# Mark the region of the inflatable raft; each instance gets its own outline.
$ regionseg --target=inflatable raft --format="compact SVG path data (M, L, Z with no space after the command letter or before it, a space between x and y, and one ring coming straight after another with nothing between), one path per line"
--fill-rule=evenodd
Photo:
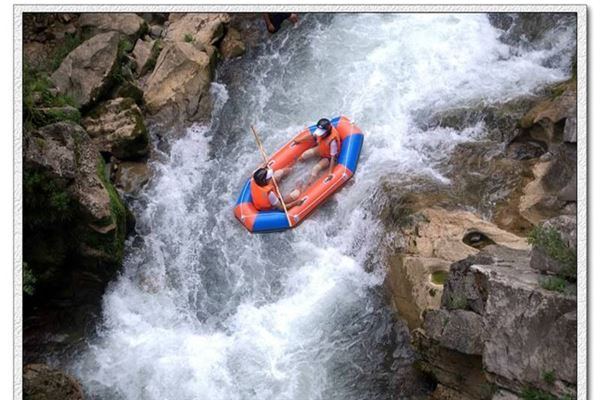
M251 232L269 232L285 230L297 226L313 211L348 181L352 177L356 170L363 142L363 132L344 115L330 120L332 125L337 129L342 143L338 161L330 177L326 171L301 194L300 198L304 200L301 204L288 209L291 225L283 211L278 210L258 211L252 203L250 186L251 178L246 181L237 200L234 212L237 219ZM302 153L315 145L311 141L295 144L293 140L298 140L314 134L317 125L313 125L300 132L273 155L269 159L268 166L274 170L277 170L291 166Z

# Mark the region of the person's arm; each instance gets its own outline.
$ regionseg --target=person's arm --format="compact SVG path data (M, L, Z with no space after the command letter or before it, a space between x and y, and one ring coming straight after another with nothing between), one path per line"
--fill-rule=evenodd
M263 16L263 18L267 26L267 28L270 33L274 33L275 32L275 28L270 19L268 13L264 13Z
M315 138L311 135L310 135L298 140L294 139L293 142L293 143L297 144L301 144L302 143L311 141L314 142L315 140Z
M330 150L331 156L329 164L329 175L332 175L333 169L335 166L337 161L338 151L337 141L332 141L330 145Z

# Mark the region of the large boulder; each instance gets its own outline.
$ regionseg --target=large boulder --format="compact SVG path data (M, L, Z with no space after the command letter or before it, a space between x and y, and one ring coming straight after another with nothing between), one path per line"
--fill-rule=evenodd
M548 272L572 279L576 278L577 227L576 216L563 215L551 219L545 222L535 230L531 235L533 246L531 254L530 267L544 272Z
M137 194L149 180L151 176L151 170L147 163L143 162L123 162L118 164L115 175L115 184L117 188L128 194L133 195Z
M198 43L178 41L167 43L161 53L156 63L154 70L146 82L146 89L144 95L144 101L148 112L157 124L168 127L186 120L195 120L206 118L210 115L210 98L208 93L214 70L215 52Z
M149 148L149 140L147 131L141 111L133 99L129 98L116 98L103 103L88 116L82 120L82 124L100 151L109 153L122 160L137 159L146 155Z
M166 39L171 41L192 42L196 42L207 46L214 45L222 38L225 32L225 26L230 20L228 14L220 13L188 13L184 14L178 13L171 13L169 17L169 25L166 34Z
M223 39L219 45L219 50L223 58L226 60L238 57L245 53L246 49L244 42L239 31L233 28L229 27Z
M153 69L162 48L161 42L156 40L143 40L139 39L136 43L132 53L135 60L135 65L136 75L141 76Z
M416 334L424 360L425 368L434 371L436 378L443 384L473 395L477 388L468 388L443 371L449 371L461 358L463 363L473 359L474 355L481 355L481 370L485 371L487 383L517 394L529 388L559 396L571 396L575 393L577 352L576 341L576 296L545 289L540 286L542 276L536 270L529 268L529 256L527 251L491 245L474 255L452 265L444 290L441 310L429 311L426 315L426 324ZM442 350L451 354L453 358L444 359L431 357ZM490 398L485 395L475 398Z
M84 396L80 384L71 376L59 370L50 367L44 364L27 364L23 370L23 399L28 400L83 400Z
M146 22L140 17L134 13L84 13L78 18L79 26L84 29L90 30L93 34L111 31L115 31L125 36L133 43L148 29Z
M529 248L525 239L503 230L470 212L462 211L449 211L439 208L434 207L422 209L415 213L413 222L400 229L403 244L391 256L388 262L389 271L387 281L394 304L399 314L413 330L423 323L423 312L428 309L439 308L442 297L443 285L437 278L442 277L447 273L452 263L479 252L481 248L491 244L501 244L511 248L524 250Z
M54 190L47 193L50 199L40 199L31 205L42 207L44 202L53 203L73 203L67 211L73 215L64 222L65 235L78 237L73 251L83 257L89 256L115 265L120 263L123 252L125 229L125 207L105 175L103 159L88 135L81 126L70 122L58 122L44 127L32 132L27 132L24 139L25 185L31 185L32 196L36 191L36 185L53 185ZM24 211L25 219L34 217L35 213L45 211L26 207ZM34 177L44 175L44 180L40 182ZM53 226L41 226L50 230ZM26 204L35 200L28 198Z
M60 66L51 76L51 80L61 93L71 97L77 107L88 107L97 101L109 88L113 82L113 74L118 67L119 35L116 31L97 35L86 41L69 53Z

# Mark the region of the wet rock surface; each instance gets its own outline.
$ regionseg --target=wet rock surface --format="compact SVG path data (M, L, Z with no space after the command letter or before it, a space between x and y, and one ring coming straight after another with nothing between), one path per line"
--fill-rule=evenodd
M113 82L113 74L118 65L119 34L115 32L108 32L95 36L84 42L69 54L61 64L57 71L52 74L51 79L60 92L71 97L78 108L87 107L93 104L103 95Z
M71 376L59 370L54 369L44 364L29 364L24 367L23 372L23 399L32 400L84 400L83 392L78 382Z

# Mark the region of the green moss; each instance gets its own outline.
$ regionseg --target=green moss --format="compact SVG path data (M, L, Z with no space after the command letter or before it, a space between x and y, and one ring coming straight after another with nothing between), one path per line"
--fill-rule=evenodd
M23 121L26 128L33 128L42 126L62 120L78 120L79 113L50 112L50 113L39 109L43 108L56 108L70 106L75 106L73 99L68 96L55 93L51 90L52 85L47 74L33 69L28 64L24 64L23 73Z
M449 306L450 309L466 309L466 308L468 304L467 298L463 295L459 294L455 294L450 297Z
M441 271L436 271L431 274L431 282L435 284L442 285L444 285L447 280L448 276L448 272L440 270Z
M192 34L188 33L187 32L184 36L184 41L188 43L191 43L195 41L195 39Z
M564 269L560 274L564 279L575 280L577 271L577 256L575 251L567 246L562 239L559 232L553 228L544 228L541 226L536 226L530 233L528 237L528 242L533 245L539 246L547 255L564 265Z
M567 284L566 280L560 277L556 276L546 276L540 278L539 282L541 287L547 290L554 291L562 293L566 293Z
M90 232L84 241L92 247L101 251L115 262L119 263L122 261L126 231L126 208L114 187L107 178L103 159L99 156L97 167L97 174L101 181L109 196L111 209L111 214L107 221L99 221L105 226L114 224L116 228L105 235L99 232Z
M76 34L65 34L64 38L54 50L49 58L49 70L52 72L59 68L60 65L67 55L77 47L83 42L82 37Z
M533 388L525 388L521 393L520 398L524 400L569 400L574 399L570 396L557 397L549 393Z
M545 371L542 373L542 377L544 381L545 382L549 385L555 384L554 383L556 379L555 376L554 371Z
M35 285L38 279L36 278L26 262L23 262L22 267L22 275L23 283L22 281L23 292L28 295L33 295L35 291Z
M40 171L25 168L23 172L23 205L24 223L33 229L41 226L57 224L72 220L74 212L74 205L69 195L66 190L66 183L52 177L47 173Z

